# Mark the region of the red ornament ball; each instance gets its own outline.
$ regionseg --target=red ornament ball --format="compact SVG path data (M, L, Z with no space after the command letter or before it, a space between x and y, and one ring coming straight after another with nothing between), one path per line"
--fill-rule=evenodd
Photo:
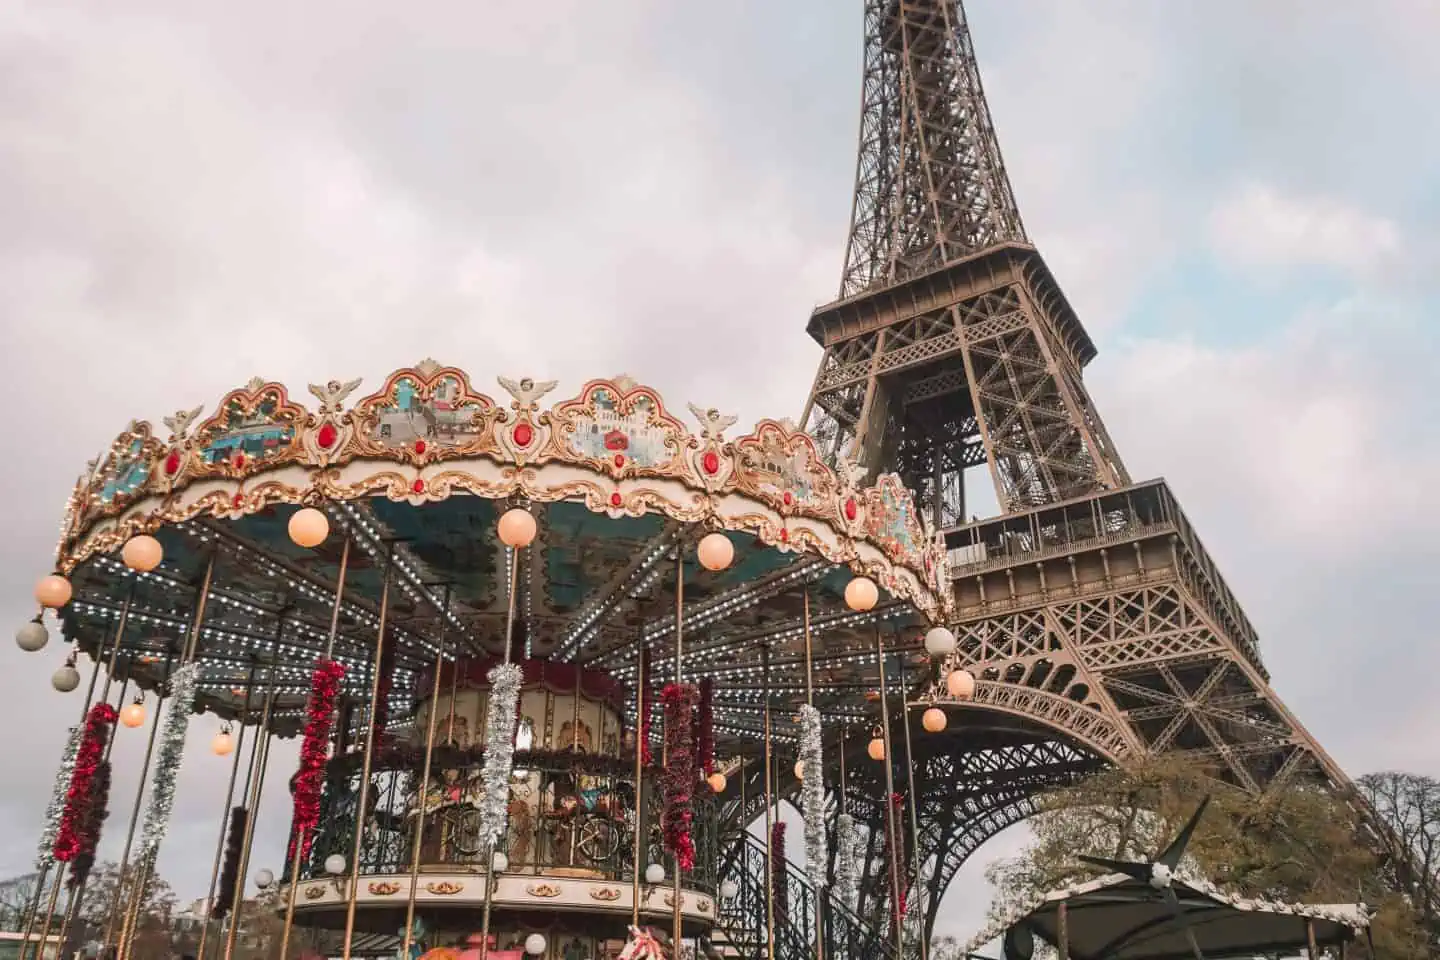
M617 492L611 495L610 500L611 505L618 508L622 505L623 501L622 495Z
M853 498L848 498L844 506L844 510L847 520L854 521L858 514L858 506L856 502Z
M175 450L171 450L164 461L164 472L171 477L178 473L181 465L181 460L180 453Z
M426 442L422 439L417 439L414 444L414 450L417 455L422 455L426 452L427 446Z
M783 495L783 502L786 506L790 506L793 501L793 497L790 491L786 491Z
M702 457L702 468L706 474L711 475L718 473L720 464L718 454L714 451L706 451Z
M527 423L522 422L516 425L512 433L512 438L517 447L523 448L528 447L533 439L533 428Z
M322 425L317 432L316 441L319 447L327 450L334 446L338 439L338 430L334 424L327 422Z
M245 465L246 459L244 452L237 452L233 458L233 466L237 469L241 468Z

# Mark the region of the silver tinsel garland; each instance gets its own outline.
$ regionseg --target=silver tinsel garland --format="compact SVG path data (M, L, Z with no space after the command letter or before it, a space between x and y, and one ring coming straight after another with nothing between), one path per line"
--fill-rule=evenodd
M821 720L820 711L809 704L800 707L800 759L803 765L802 804L806 858L806 871L811 885L818 891L825 888L828 849L825 821Z
M859 868L858 855L861 843L854 818L847 813L842 813L837 817L836 832L835 895L852 912L858 907L859 883Z
M483 795L479 805L480 822L479 833L482 840L499 839L506 830L508 814L509 788L513 767L515 727L522 673L518 666L506 663L496 666L487 675L490 687L485 736L485 752L482 774Z
M70 729L52 790L52 796L46 811L44 823L37 850L36 871L44 872L54 863L54 844L57 837L83 731L83 725L74 725Z
M153 859L166 833L174 802L174 796L195 695L199 666L192 663L179 668L170 681L170 695L160 735L160 743L155 762L150 799L143 826L140 853L142 859Z

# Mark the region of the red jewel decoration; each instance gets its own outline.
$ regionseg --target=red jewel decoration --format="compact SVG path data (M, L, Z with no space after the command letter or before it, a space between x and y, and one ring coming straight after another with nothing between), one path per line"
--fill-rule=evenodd
M793 498L791 492L787 491L783 495L783 502L786 506L790 506L793 502Z
M519 447L524 448L529 446L533 439L533 428L527 423L522 422L516 425L512 433L514 443Z
M614 455L613 461L616 468L620 468L624 466L625 459L623 455L618 453Z
M706 474L712 475L717 474L720 466L718 454L713 451L706 451L702 457L702 468Z
M844 510L846 518L851 521L855 520L858 514L858 506L854 498L849 498L844 505Z
M783 528L779 532L779 538L781 542L788 542L789 537L788 530L789 529Z
M244 505L244 496L240 493L236 493L233 498L233 504L235 509L241 509Z
M610 502L613 507L620 507L623 502L622 495L617 492L611 495Z
M246 459L243 452L237 452L233 459L233 466L238 469L243 467Z
M424 454L427 448L426 442L422 439L416 439L414 446L414 450L417 455Z
M425 489L425 484L424 480L420 478L417 478L412 485L413 492L417 494L423 493Z
M317 433L316 440L319 447L323 449L329 449L335 444L338 439L338 430L332 423L326 422L319 429Z
M172 476L179 472L181 461L179 451L173 450L167 456L164 463L164 472L168 475Z

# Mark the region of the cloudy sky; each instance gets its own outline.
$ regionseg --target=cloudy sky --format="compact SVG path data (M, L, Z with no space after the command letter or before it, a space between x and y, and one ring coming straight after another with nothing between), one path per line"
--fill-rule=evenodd
M257 373L293 385L363 374L368 383L427 355L469 368L481 386L498 373L580 380L628 371L669 395L755 417L798 415L820 353L802 332L810 309L836 293L854 169L861 25L859 0L445 2L133 0L125 4L2 0L0 19L0 368L14 400L0 607L15 626L30 615L30 584L47 568L64 498L76 473L132 417L152 419L218 396ZM1199 5L1133 0L970 0L970 17L995 120L1027 226L1102 349L1087 379L1134 476L1168 478L1260 631L1277 690L1349 772L1398 767L1440 775L1436 569L1434 491L1440 487L1440 409L1425 383L1440 361L1433 324L1440 302L1440 126L1433 119L1440 9L1428 0L1223 0ZM47 685L61 652L5 653L0 688L11 706L0 811L0 876L26 868L65 727L80 707ZM222 764L202 750L215 725L200 722L161 871L188 895L201 896L215 841ZM951 893L945 927L963 934L984 911L983 863L1015 847L1013 832L984 848ZM278 861L292 749L279 749L256 862ZM121 837L135 783L121 762L108 843ZM138 765L140 735L126 732L116 754Z

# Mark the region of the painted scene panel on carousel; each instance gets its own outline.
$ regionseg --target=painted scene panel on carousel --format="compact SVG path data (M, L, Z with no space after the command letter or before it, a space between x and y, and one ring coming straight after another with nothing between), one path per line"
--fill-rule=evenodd
M413 447L417 441L448 448L474 448L488 439L490 424L488 415L495 407L489 398L473 392L462 373L448 369L424 368L393 375L381 391L359 403L361 429L370 445L385 449Z
M304 409L288 402L283 386L264 384L253 390L235 391L226 398L220 411L197 430L202 463L209 466L240 463L261 463L279 458L289 452L296 437L297 425L304 421Z
M735 441L740 460L737 466L737 480L743 489L788 506L802 506L827 512L827 499L835 494L834 476L820 461L808 436L792 432L783 424L763 420L754 433Z
M608 386L595 386L580 401L563 405L561 410L572 429L562 434L562 441L574 456L609 462L618 455L639 468L659 468L668 464L678 451L677 437L683 430L677 422L661 411L647 391L632 391L618 395Z
M878 478L876 486L870 492L866 521L867 532L872 540L893 557L908 557L923 552L923 534L911 496L894 475L886 474Z
M143 487L151 474L153 451L147 450L146 437L137 432L132 434L127 443L123 439L117 443L119 449L101 469L102 482L99 498L102 503L108 504L120 497L128 497Z

